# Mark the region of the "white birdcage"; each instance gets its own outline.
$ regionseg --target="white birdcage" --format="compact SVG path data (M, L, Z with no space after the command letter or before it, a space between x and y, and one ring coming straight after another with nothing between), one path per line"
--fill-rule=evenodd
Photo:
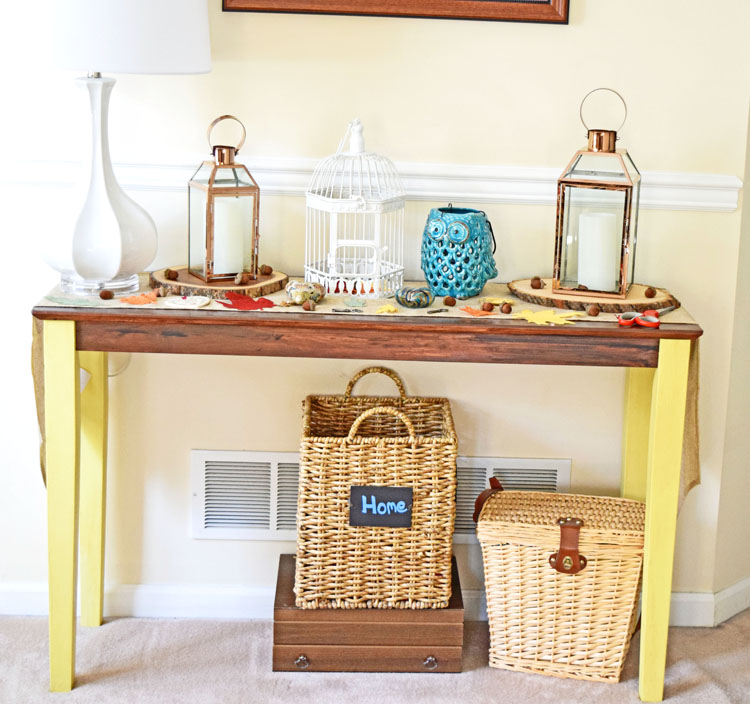
M375 298L392 296L403 282L404 189L394 165L389 159L364 150L363 127L356 118L350 124L337 152L323 160L315 170L307 192L305 281L321 283L329 293L345 293ZM348 151L342 151L348 136L350 140Z

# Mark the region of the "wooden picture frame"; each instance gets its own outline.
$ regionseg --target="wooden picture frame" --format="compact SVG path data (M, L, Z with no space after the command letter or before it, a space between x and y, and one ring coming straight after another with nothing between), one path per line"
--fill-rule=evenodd
M519 21L568 24L569 0L457 0L404 0L400 2L393 0L362 0L355 2L340 0L223 0L223 11L241 11L356 15L373 15L380 16Z

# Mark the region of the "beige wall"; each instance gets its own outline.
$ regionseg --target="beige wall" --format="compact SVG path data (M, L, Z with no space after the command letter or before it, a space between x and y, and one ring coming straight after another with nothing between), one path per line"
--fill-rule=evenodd
M349 118L362 117L369 146L401 161L562 167L583 140L577 102L591 87L610 85L627 96L630 113L622 138L642 170L745 174L750 59L744 48L750 5L743 0L712 3L661 1L574 0L569 27L524 24L221 13L218 0L210 0L214 69L211 75L190 77L119 76L112 103L111 140L115 162L181 164L196 162L205 150L204 128L218 113L236 113L249 128L246 156L322 157L335 149ZM191 448L295 450L299 431L299 402L307 393L336 391L363 362L140 356L113 383L107 580L111 583L238 583L272 586L277 544L190 540L188 452ZM703 484L691 494L680 517L675 590L707 591L750 573L750 564L733 573L725 568L720 547L743 518L720 493L741 475L738 461L725 465L724 448L739 255L741 214L647 210L642 213L637 278L671 288L704 326L701 410ZM574 490L616 493L619 479L622 370L397 363L413 393L448 395L452 400L463 455L572 457ZM14 402L0 431L8 454L0 475L0 532L14 537L4 545L0 582L45 579L44 495L36 471L36 437L27 368L28 307L56 278L40 265L34 243L67 227L73 211L66 189L24 187L5 192L14 208L4 238L12 258L38 274L32 279L11 274L12 290L26 291L27 301L14 303L7 319L8 351L0 375ZM85 136L85 105L66 75L47 68L48 15L16 6L17 22L33 30L39 52L29 56L20 33L7 35L4 80L5 93L23 97L23 137L10 144L38 160L75 160ZM551 271L553 210L550 206L486 205L499 237L499 264L502 280ZM264 197L262 205L263 259L292 274L301 272L304 202L297 197ZM178 264L184 256L186 202L182 194L143 190L132 194L156 217L161 239L157 265ZM408 264L416 276L419 236L430 202L408 203ZM461 550L468 585L478 586L481 567L475 551ZM221 424L207 420L203 410L224 403ZM25 73L16 72L10 59L24 55ZM9 114L6 134L19 135ZM736 365L731 372L739 384L743 371Z
M746 319L750 301L750 209L744 208L742 215L741 240L739 255L735 309L735 326L731 349L730 386L726 427L724 470L722 476L718 522L715 578L714 587L716 591L729 587L750 576L750 523L747 519L748 503L750 499L750 434L746 431L750 414L750 329ZM750 139L748 139L748 151L746 160L745 183L750 179Z

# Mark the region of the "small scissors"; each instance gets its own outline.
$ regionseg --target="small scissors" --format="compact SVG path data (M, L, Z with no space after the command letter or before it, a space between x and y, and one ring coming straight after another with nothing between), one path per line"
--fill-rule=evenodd
M660 324L660 316L672 311L676 309L676 306L672 306L658 310L647 310L642 312L632 311L623 313L617 315L618 325L622 327L632 327L635 325L652 328L659 328Z

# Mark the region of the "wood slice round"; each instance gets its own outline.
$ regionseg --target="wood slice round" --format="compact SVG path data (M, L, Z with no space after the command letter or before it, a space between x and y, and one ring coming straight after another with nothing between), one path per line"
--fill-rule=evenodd
M288 276L281 272L274 271L269 275L258 274L258 278L244 285L236 285L232 279L225 281L216 281L208 283L188 272L186 266L181 267L172 267L171 270L178 273L178 278L174 280L167 279L164 269L150 273L149 282L151 288L165 287L167 294L182 296L205 296L213 298L223 298L228 291L255 297L265 296L280 290L285 287L288 282Z
M611 313L621 313L631 311L636 311L640 312L651 309L661 309L671 306L680 307L680 302L666 290L653 287L656 291L656 296L649 298L644 295L649 286L641 284L632 284L627 296L623 299L598 296L591 294L552 289L552 278L542 279L544 287L540 289L531 288L531 279L517 280L507 284L510 292L523 301L543 306L569 310L586 311L589 306L596 304L602 312Z

